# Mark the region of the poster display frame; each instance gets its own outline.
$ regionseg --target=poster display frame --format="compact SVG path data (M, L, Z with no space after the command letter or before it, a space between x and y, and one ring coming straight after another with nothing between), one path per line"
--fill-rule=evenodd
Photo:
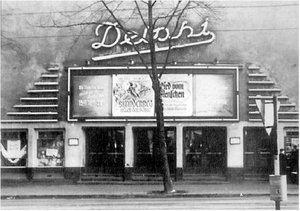
M155 115L146 115L142 116L136 115L114 115L112 102L113 98L111 96L111 106L110 115L104 116L74 116L74 76L111 76L111 92L113 92L113 79L114 75L124 75L128 74L135 75L148 75L147 69L143 66L106 66L102 67L68 67L68 85L67 89L68 93L67 112L68 116L67 121L88 121L92 122L103 121L109 121L113 122L116 121L120 122L135 121L156 121ZM194 110L195 101L194 78L192 80L193 97L192 102L192 109L193 111L191 115L165 115L165 120L180 121L239 121L239 66L199 66L196 65L192 66L167 66L165 70L165 75L169 74L172 75L176 74L180 75L199 75L203 74L230 75L232 76L232 83L230 86L232 102L232 116L205 116L197 115ZM159 65L158 70L163 69Z

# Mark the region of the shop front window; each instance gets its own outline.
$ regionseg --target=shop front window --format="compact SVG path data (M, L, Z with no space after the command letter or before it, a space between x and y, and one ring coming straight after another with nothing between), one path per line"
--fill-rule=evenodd
M1 165L2 167L9 166L26 166L27 156L27 142L28 144L27 137L27 132L25 131L2 131L1 134Z
M42 167L46 166L48 167L63 166L64 162L64 144L63 131L40 131L38 135L39 138L37 142L37 150L38 166Z

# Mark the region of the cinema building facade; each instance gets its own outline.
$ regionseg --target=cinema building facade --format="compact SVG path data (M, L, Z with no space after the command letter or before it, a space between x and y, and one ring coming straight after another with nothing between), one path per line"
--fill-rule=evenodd
M150 77L145 66L128 60L128 52L118 55L108 55L94 59L95 61L87 65L62 67L58 65L47 66L47 70L27 93L1 121L1 132L2 156L1 165L2 179L73 179L77 181L113 180L120 181L160 180L159 155L154 104L154 94ZM258 64L242 63L193 61L186 63L175 62L177 58L165 68L161 79L164 110L168 160L172 177L175 181L188 180L240 180L268 178L273 172L272 142L263 124L261 116L256 104L256 100L271 101L275 95L280 105L278 113L278 132L279 148L284 148L288 154L294 145L298 146L298 114L296 104L292 102L260 68ZM109 63L101 62L100 59L114 61ZM163 70L162 65L158 64L158 71ZM100 46L99 42L94 47ZM121 55L123 59L117 58Z

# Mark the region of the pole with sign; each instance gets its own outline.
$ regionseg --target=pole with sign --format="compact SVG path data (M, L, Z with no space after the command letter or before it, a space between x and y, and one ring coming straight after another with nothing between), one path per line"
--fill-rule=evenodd
M273 96L273 100L266 100L256 99L256 104L262 117L263 123L269 136L270 136L272 145L272 152L274 159L274 175L270 175L270 199L275 201L275 209L280 211L280 201L287 200L287 194L286 175L280 175L280 162L278 154L278 139L277 135L278 115L278 111L280 107L280 103L278 101L276 96Z
M274 121L273 128L271 133L271 137L273 142L273 146L274 164L274 168L275 166L274 173L276 175L280 175L280 162L278 154L278 146L279 146L277 133L278 119L278 111L280 106L279 104L276 96L274 96L273 99L273 105Z
M259 97L258 95L258 99L255 100L259 111L260 112L263 123L266 130L271 139L272 147L272 153L274 157L274 171L275 175L279 175L279 169L278 150L277 130L278 114L278 110L280 106L280 105L277 101L277 97L275 96L274 95L273 100L262 100L260 95Z

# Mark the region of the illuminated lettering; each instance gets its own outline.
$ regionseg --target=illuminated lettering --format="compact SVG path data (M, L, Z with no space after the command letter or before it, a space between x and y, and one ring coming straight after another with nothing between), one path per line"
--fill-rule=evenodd
M106 22L105 23L98 25L95 30L95 33L98 38L99 34L99 30L103 27L106 26L106 28L102 38L101 42L96 42L92 44L93 49L98 49L102 47L106 48L110 48L113 47L118 44L122 45L126 44L133 45L133 44L137 45L142 43L149 43L146 39L148 29L146 28L145 28L141 37L137 32L133 31L126 33L121 40L121 32L119 28L117 27L118 23L114 23ZM176 40L174 39L179 39L182 35L184 30L188 30L190 32L187 36L188 38L192 37L196 37L207 36L214 34L211 32L207 31L208 23L208 18L206 18L204 23L202 24L201 25L202 29L199 33L195 34L194 29L190 26L186 25L189 23L185 20L181 25L180 29L177 35L170 37L170 33L168 29L164 27L160 27L153 30L154 34L154 39L159 41L160 42L164 42L168 40L169 39ZM117 35L114 40L111 44L106 44L106 42L108 34L111 30L115 31ZM138 38L138 40L134 42L132 42L133 40ZM161 34L166 34L162 37L161 38Z
M118 23L105 22L105 23L100 24L96 27L95 32L96 36L99 37L99 30L104 28L104 33L102 37L100 42L95 42L91 45L93 49L107 48L111 48L117 45L117 44L122 45L139 45L143 43L147 44L149 42L147 40L148 28L144 29L141 35L137 32L133 31L126 33L121 36L121 31L119 26L118 28ZM205 44L212 43L215 38L215 33L208 31L208 18L206 18L204 23L201 24L201 29L199 33L194 33L194 29L190 26L188 26L188 21L184 21L181 25L177 35L170 36L170 32L168 28L163 27L159 27L153 30L153 38L159 42L164 42L170 40L174 41L182 37L184 31L187 32L187 38L201 38L197 41L190 42L183 44L175 44L171 46L171 49L176 49ZM137 52L124 52L126 53L121 53L102 56L91 58L95 61L110 59L121 57L137 55ZM155 48L156 52L160 52L169 50L169 47L157 47ZM113 33L117 33L115 37L110 36L110 40L113 39L109 44L107 40L109 35ZM145 54L150 53L150 49L146 49L139 52L141 54Z
M95 32L96 36L99 36L99 29L104 26L108 26L105 31L101 42L96 42L92 44L92 46L94 49L98 49L102 47L110 48L114 46L118 43L121 36L121 34L120 29L116 27L118 24L119 23L113 23L107 22L102 24L101 24L97 26ZM112 28L116 31L117 35L115 40L116 41L110 44L105 44L106 39L107 35Z

